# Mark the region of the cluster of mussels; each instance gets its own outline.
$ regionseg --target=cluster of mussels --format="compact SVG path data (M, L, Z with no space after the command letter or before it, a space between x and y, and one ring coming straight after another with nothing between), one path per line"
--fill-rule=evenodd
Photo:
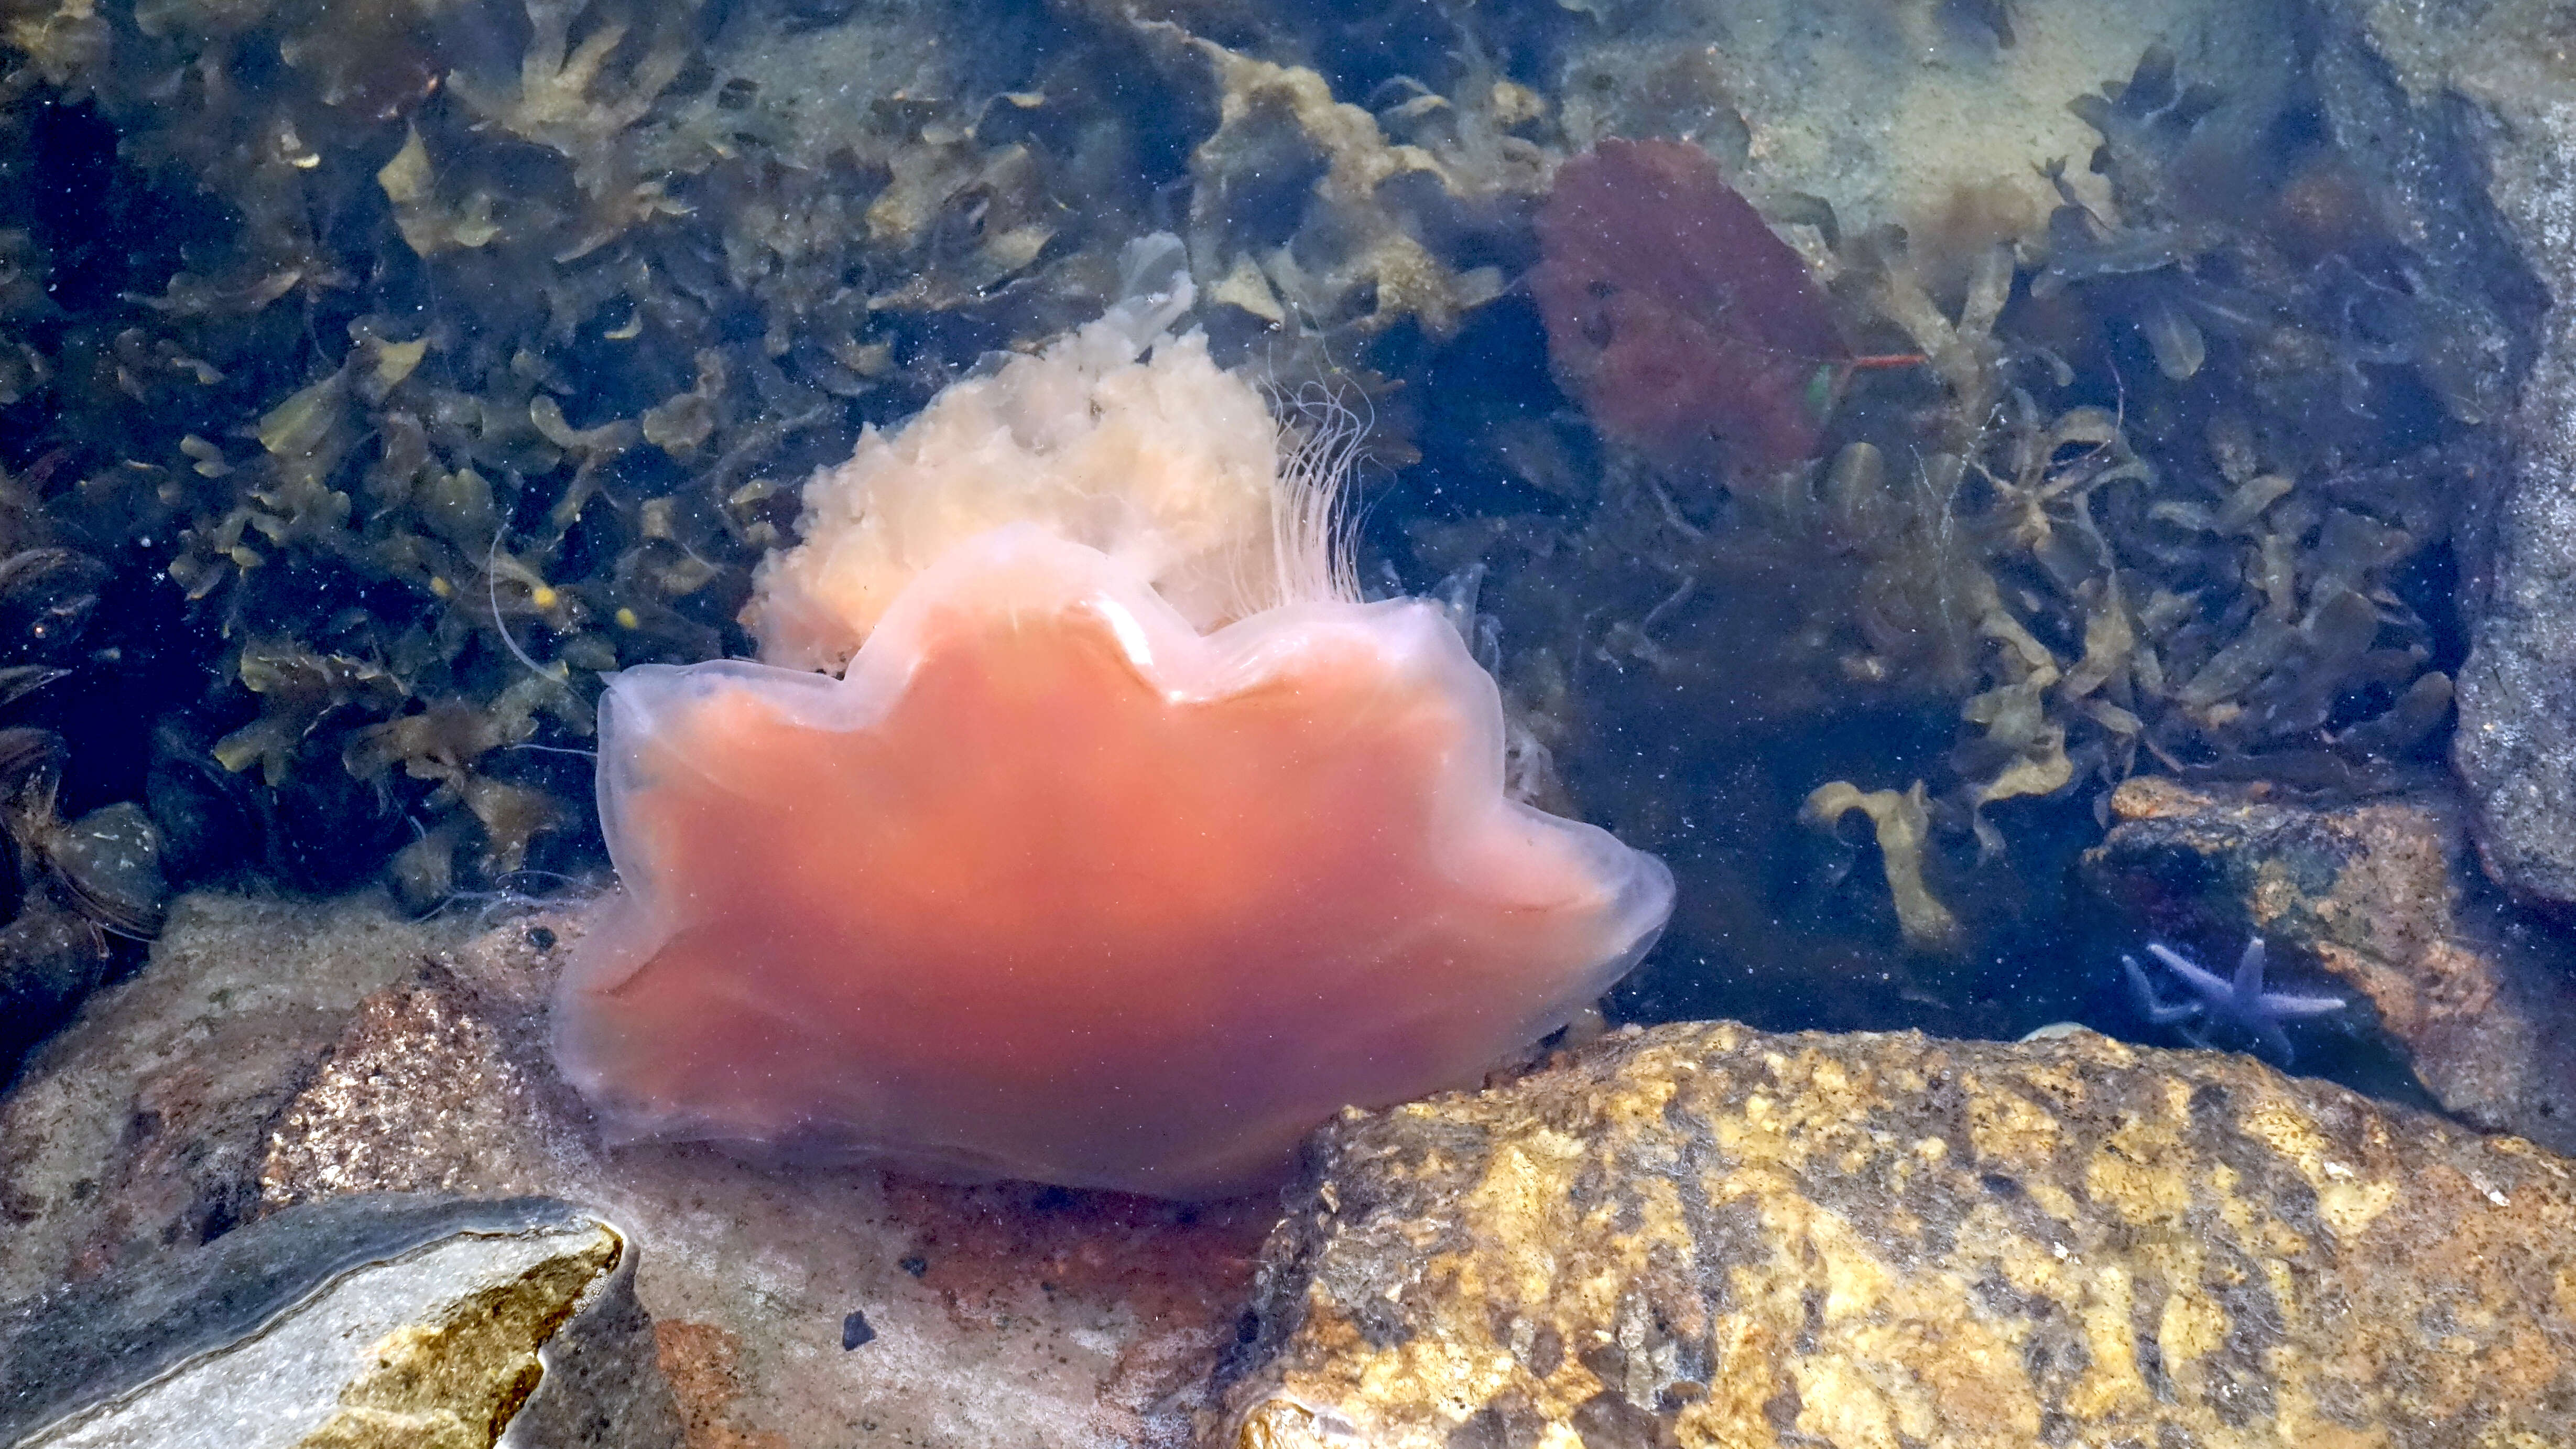
M94 642L89 629L110 570L99 561L72 549L36 544L0 556L0 719L20 721L0 725L0 1063L6 1063L55 1025L76 1001L160 930L166 893L161 831L141 803L116 799L66 818L64 784L70 758L63 729L76 727L89 712L72 701L98 689L98 676L120 666L122 650ZM18 513L9 532L24 534L31 517Z

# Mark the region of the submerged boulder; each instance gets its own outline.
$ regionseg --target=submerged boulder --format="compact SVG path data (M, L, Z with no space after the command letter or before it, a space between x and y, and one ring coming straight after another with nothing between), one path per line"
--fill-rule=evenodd
M2576 1022L2576 992L2560 942L2518 926L2472 863L2463 803L2439 780L2408 793L2342 803L2307 803L2266 785L2190 785L2165 776L2127 780L2108 799L2112 831L2082 862L2087 882L2140 934L2195 941L2263 939L2300 982L2338 990L2353 1006L2333 1027L2402 1061L2436 1104L2475 1128L2515 1132L2556 1150L2576 1149L2576 1062L2549 1048ZM2330 1050L2310 1066L2366 1086L2370 1075Z
M1358 1442L1373 1445L2023 1446L2035 1443L2350 1444L2566 1443L2576 1438L2576 1170L2554 1154L2219 1054L2142 1050L2083 1033L2022 1045L1935 1041L1915 1033L1781 1036L1716 1022L1622 1031L1508 1087L1343 1118L1320 1135L1287 1220L1269 1242L1243 1345L1227 1368L1220 1443L1247 1449Z

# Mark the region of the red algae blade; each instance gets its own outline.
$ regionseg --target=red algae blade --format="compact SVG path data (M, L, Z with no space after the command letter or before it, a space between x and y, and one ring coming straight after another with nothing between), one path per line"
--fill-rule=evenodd
M1675 466L1708 466L1720 456L1764 466L1796 462L1814 454L1820 425L1809 398L1817 371L1847 357L1831 311L1807 264L1724 179L1716 161L1697 147L1681 142L1612 140L1564 165L1536 222L1544 258L1529 279L1544 318L1554 370L1606 434Z
M603 718L601 804L625 887L568 972L557 1009L557 1055L619 1136L711 1140L795 1156L883 1161L964 1179L1012 1177L1188 1198L1224 1195L1275 1177L1306 1130L1344 1104L1378 1105L1475 1082L1486 1067L1560 1024L1632 965L1670 910L1669 872L1594 828L1544 815L1503 797L1500 699L1436 609L1419 601L1290 604L1202 636L1119 563L1033 526L1010 526L961 547L907 588L840 680L744 663L621 675Z

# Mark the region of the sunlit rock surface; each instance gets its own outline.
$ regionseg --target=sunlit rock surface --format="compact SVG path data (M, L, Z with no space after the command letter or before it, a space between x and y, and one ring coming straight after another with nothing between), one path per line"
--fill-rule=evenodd
M1344 1118L1322 1136L1312 1172L1264 1254L1255 1333L1227 1369L1225 1444L1247 1449L1364 1442L1376 1449L1585 1443L1948 1449L2034 1444L2351 1445L2557 1444L2576 1438L2576 1175L2567 1161L2512 1137L2485 1138L2233 1057L2134 1049L2086 1033L2024 1047L1935 1041L1914 1034L1772 1036L1722 1022L1624 1032L1503 1089Z

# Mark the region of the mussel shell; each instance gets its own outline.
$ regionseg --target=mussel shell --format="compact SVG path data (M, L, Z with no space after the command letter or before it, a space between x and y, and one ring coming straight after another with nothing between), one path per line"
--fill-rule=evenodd
M46 665L17 665L0 668L0 709L5 707L35 690L71 674L72 669Z
M47 843L47 853L55 878L75 908L107 931L140 939L153 939L162 926L168 890L161 864L161 834L141 805L123 800L95 810L56 831Z
M163 870L172 884L182 887L260 860L262 830L257 802L246 778L226 770L176 732L164 728L157 737L145 784L145 800L154 822L161 829Z
M36 660L67 659L74 653L111 571L98 560L65 548L26 549L0 560L0 655Z
M5 1078L27 1051L68 1020L88 993L103 983L113 961L104 936L96 925L41 891L29 899L24 910L0 930L0 1078Z
M13 833L0 829L0 927L18 919L25 905L27 884L24 876L22 852Z
M5 802L13 828L41 828L52 820L66 753L62 739L52 731L27 725L0 729L0 802Z

